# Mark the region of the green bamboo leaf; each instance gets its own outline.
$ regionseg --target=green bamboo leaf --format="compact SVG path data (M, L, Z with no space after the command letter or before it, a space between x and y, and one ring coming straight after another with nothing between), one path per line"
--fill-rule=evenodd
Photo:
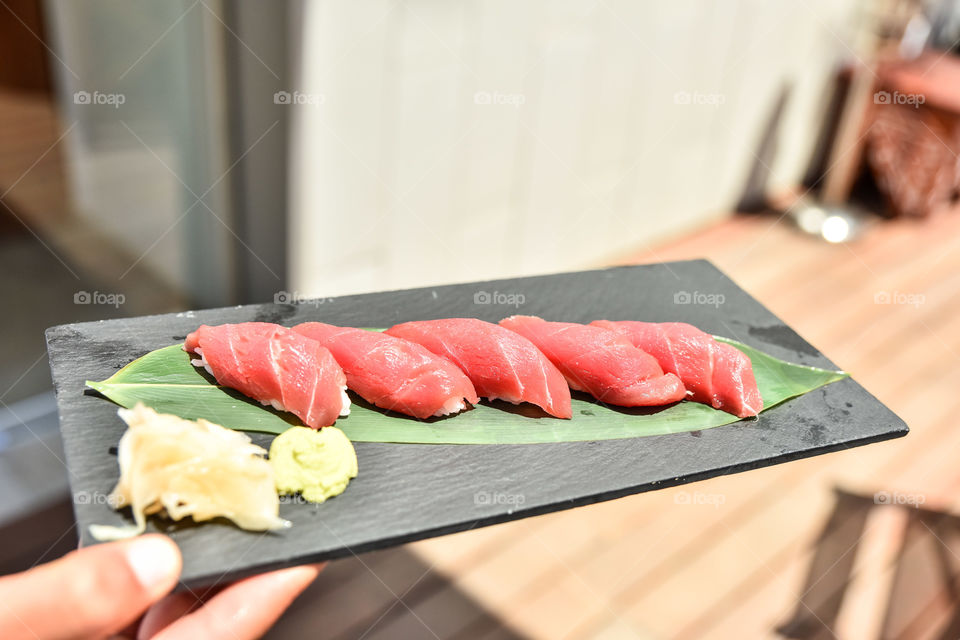
M484 402L458 415L423 421L379 410L355 396L350 415L336 423L353 441L371 442L446 444L522 444L619 439L701 430L737 422L737 417L702 404L685 401L663 409L633 409L604 406L581 394L574 394L572 421L546 417L533 406L516 406L501 402ZM139 401L156 410L190 419L203 418L237 430L278 434L299 423L295 416L265 407L235 391L218 386L206 372L191 365L190 356L182 350L182 345L173 345L152 352L132 362L105 381L86 384L121 406L131 407ZM766 410L787 400L846 377L845 373L789 363L737 342L718 337L750 356Z

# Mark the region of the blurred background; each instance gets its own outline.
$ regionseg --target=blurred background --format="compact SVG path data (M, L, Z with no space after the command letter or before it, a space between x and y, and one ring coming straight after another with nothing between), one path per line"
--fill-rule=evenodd
M270 637L397 638L960 638L960 549L957 401L960 219L954 207L960 184L960 3L940 0L802 0L785 4L750 0L512 2L169 0L0 0L0 298L5 309L0 382L0 572L19 571L75 548L76 539L42 332L53 324L255 302L294 303L303 298L706 256L903 417L913 429L908 439L413 544L333 563Z

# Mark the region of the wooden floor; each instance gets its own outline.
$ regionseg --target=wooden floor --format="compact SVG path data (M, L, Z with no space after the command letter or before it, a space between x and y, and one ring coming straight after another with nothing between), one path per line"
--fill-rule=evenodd
M945 628L955 622L960 561L960 530L946 513L960 510L960 434L955 416L960 407L960 212L946 212L925 222L879 222L851 245L829 245L800 235L786 222L775 223L772 217L738 217L683 240L636 254L624 263L707 257L904 418L913 430L907 438L840 453L409 545L428 567L451 580L449 588L469 595L516 633L533 638L760 638L764 637L911 638L959 637ZM434 620L447 638L454 635L441 593L409 610L412 626L429 639ZM683 504L693 491L709 495L713 504Z

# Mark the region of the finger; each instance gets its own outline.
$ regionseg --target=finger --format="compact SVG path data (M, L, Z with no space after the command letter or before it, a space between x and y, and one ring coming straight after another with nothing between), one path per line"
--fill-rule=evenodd
M317 566L301 566L269 573L242 580L228 587L208 601L202 607L171 623L152 636L140 635L155 640L175 640L199 637L214 639L245 640L259 638L270 628L299 594L315 579L321 568Z
M119 631L135 620L144 610L171 590L177 582L181 567L181 558L178 548L169 538L159 535L147 535L120 542L98 545L73 552L58 560L23 573L0 578L0 637L55 639L102 637Z
M169 594L150 608L143 617L138 626L137 638L151 638L172 623L197 609L214 596L230 586L229 584L212 586L195 590L188 589L183 592Z
M185 616L201 605L201 600L190 592L182 592L168 595L148 610L138 628L137 638L152 638L162 630L177 620Z

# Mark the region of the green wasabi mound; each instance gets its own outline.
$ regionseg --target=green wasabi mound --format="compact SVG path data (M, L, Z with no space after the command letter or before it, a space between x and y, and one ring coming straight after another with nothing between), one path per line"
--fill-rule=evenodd
M269 449L269 462L273 469L277 491L281 495L300 494L310 502L320 503L343 492L352 478L356 477L359 468L353 444L340 429L328 426L318 430L298 426L290 428L274 439Z

